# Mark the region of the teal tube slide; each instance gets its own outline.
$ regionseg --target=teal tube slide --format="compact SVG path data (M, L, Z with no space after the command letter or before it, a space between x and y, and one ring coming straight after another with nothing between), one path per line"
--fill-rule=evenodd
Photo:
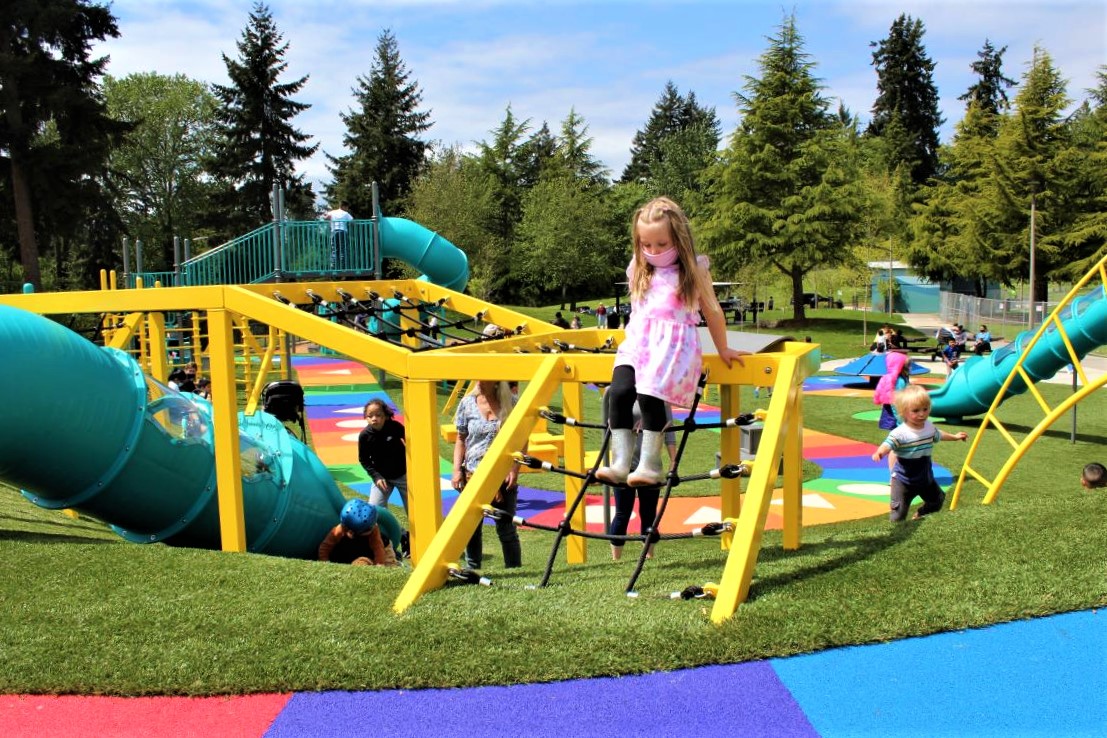
M9 389L0 411L0 479L17 487L33 503L50 509L72 508L105 521L126 540L205 548L220 548L211 406L194 396L180 394L143 374L134 359L124 352L95 345L57 323L38 315L0 304L0 338L4 359L0 364L0 385ZM246 544L250 552L301 558L316 558L318 545L337 520L345 499L319 458L269 414L259 413L250 417L239 415Z
M1033 336L1033 331L1023 331L1010 343L986 356L972 356L956 369L943 385L930 393L934 415L949 419L958 419L986 412ZM1107 343L1107 297L1102 286L1072 301L1065 309L1060 321L1077 356L1082 359L1090 350ZM1072 362L1057 326L1052 323L1026 357L1022 367L1034 382L1049 378ZM1022 377L1016 377L1009 388L1008 396L1020 394L1029 389Z
M397 217L383 217L380 221L381 254L383 258L396 258L408 263L424 274L423 278L441 286L460 292L464 291L469 275L469 267L466 254L440 235L413 221Z

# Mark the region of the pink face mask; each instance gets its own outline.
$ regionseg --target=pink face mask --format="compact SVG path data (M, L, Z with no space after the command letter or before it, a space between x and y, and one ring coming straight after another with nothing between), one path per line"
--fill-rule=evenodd
M677 262L678 254L676 247L671 247L661 253L653 254L642 250L642 254L647 262L654 267L663 267L670 266Z

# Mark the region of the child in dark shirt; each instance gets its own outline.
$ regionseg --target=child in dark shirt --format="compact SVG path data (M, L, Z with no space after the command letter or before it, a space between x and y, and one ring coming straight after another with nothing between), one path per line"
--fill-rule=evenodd
M397 488L406 515L407 511L406 449L404 426L394 419L394 412L383 400L375 398L366 403L363 413L368 425L360 432L358 439L359 462L374 483L369 498L371 504L386 507L392 488Z

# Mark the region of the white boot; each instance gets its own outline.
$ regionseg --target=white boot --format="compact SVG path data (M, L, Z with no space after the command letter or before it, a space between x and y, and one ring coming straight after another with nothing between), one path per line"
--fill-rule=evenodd
M635 471L630 474L627 480L628 485L634 487L660 485L663 479L660 459L660 455L664 433L659 431L643 431L639 464Z
M620 485L626 482L634 452L635 434L632 429L612 429L610 451L611 465L598 468L595 476L602 482L614 485Z

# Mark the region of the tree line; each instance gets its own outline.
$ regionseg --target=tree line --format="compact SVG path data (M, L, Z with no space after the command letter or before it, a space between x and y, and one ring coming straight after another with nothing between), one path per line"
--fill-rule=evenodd
M148 270L172 269L174 236L188 236L200 251L269 221L273 186L283 188L289 218L314 219L319 198L346 202L359 218L372 213L371 182L378 182L382 212L411 218L441 233L469 254L474 295L511 304L571 303L576 296L611 294L630 257L629 220L636 207L653 195L667 194L685 205L717 278L776 273L790 285L798 318L804 318L803 282L816 269L842 268L866 275L865 262L894 256L935 281L963 280L981 295L989 281L1012 285L1029 279L1031 230L1036 247L1035 289L1042 296L1049 280L1071 281L1104 255L1107 238L1107 66L1097 71L1098 84L1072 112L1067 84L1046 50L1037 47L1020 81L1004 74L1004 48L986 38L974 64L975 83L961 95L965 112L948 144L938 140L942 119L922 21L904 14L894 20L886 37L871 44L877 87L869 124L833 101L821 84L794 15L786 14L735 97L738 127L724 142L717 112L669 81L631 145L629 163L617 179L594 157L586 120L572 108L558 125L519 118L508 105L500 122L472 151L427 140L431 117L390 30L380 33L369 70L356 81L351 109L342 114L344 154L326 156L331 181L317 194L296 167L318 149L294 121L309 106L294 99L308 77L287 78L287 44L266 4L254 4L233 56L223 55L230 84L213 86L181 75L135 74L118 79L104 74L106 60L90 58L92 42L120 34L109 7L86 0L16 0L0 9L0 154L8 165L0 189L0 272L52 289L93 287L100 267L119 268L122 237L144 240Z

